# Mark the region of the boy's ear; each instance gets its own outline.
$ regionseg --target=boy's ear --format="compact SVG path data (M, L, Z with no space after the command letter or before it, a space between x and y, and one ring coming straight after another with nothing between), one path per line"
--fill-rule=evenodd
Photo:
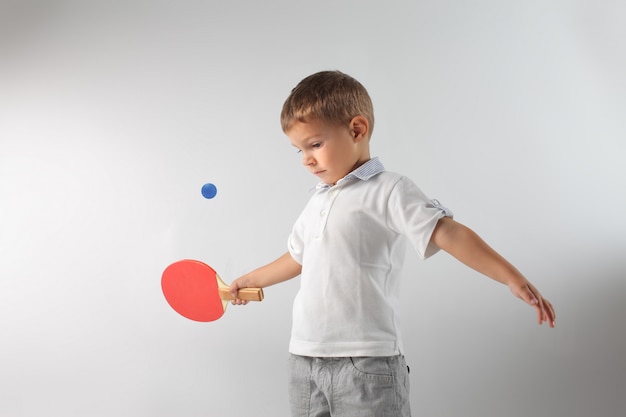
M364 116L358 115L353 118L350 122L350 130L356 142L360 142L362 140L367 138L369 134L369 124L368 120Z

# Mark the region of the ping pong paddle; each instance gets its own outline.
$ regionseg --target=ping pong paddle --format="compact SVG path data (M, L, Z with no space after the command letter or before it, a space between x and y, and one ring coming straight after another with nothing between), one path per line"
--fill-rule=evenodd
M170 265L163 271L161 283L162 290L167 301L174 310L183 316L194 321L205 322L215 321L223 315L230 300L235 299L229 291L229 287L209 265L196 260L181 260ZM243 288L238 291L237 298L250 301L262 301L264 297L263 290L259 288Z

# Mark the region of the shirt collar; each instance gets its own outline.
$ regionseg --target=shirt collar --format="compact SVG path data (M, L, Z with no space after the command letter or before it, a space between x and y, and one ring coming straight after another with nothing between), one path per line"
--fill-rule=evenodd
M350 180L355 179L366 181L380 173L384 171L385 169L383 165L380 161L378 157L373 157L353 171L337 182L338 184L346 180ZM319 189L330 188L332 185L321 182L314 188Z

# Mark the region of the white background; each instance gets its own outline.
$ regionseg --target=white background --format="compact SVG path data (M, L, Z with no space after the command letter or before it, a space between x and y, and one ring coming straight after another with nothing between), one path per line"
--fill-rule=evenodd
M198 258L214 266L227 282L283 253L290 227L308 198L307 190L316 183L280 130L279 113L284 99L299 80L318 70L339 69L359 79L370 90L377 116L371 150L389 169L410 176L430 197L439 199L531 279L558 309L557 329L536 325L534 312L499 285L462 266L444 252L423 263L414 254L407 263L403 305L407 356L411 369L413 415L434 417L537 416L555 417L626 416L626 221L626 143L626 8L622 1L295 1L66 1L0 0L0 417L65 416L170 417L287 415L286 363L292 301L299 279L267 289L265 302L229 309L221 321L205 324L188 321L171 310L160 292L160 273L169 263L182 258ZM210 201L199 192L206 181L216 183L219 194Z

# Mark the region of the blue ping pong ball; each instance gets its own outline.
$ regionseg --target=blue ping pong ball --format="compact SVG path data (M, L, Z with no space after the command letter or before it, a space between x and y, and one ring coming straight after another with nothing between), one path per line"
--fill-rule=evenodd
M206 199L211 199L215 197L217 193L217 189L215 185L211 183L207 183L202 186L202 190L201 190L203 197L208 198Z

